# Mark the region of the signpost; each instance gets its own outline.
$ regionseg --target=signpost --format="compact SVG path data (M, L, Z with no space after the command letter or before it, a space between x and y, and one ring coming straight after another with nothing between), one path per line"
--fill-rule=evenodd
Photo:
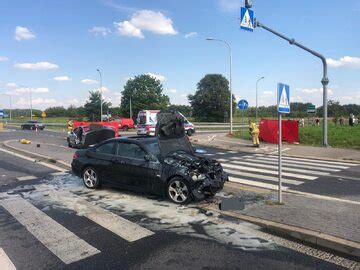
M277 104L279 116L278 133L279 137L278 148L278 175L279 179L278 188L278 201L281 205L282 201L282 114L285 113L290 113L290 88L288 85L281 83L278 84L277 95Z
M249 104L247 100L242 99L242 101L241 99L238 103L238 107L242 112L242 126L244 126L244 114L245 110L247 110L249 106Z
M240 29L248 31L253 32L254 26L254 12L250 9L245 7L241 7L240 16Z
M311 104L309 106L308 104L307 113L310 114L315 114L316 113L316 109L315 105Z

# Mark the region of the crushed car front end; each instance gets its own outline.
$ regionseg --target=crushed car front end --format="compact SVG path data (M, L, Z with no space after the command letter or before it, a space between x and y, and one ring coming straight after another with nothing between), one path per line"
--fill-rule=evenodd
M176 151L168 155L163 161L170 166L169 175L177 175L181 176L187 180L190 186L192 194L194 199L199 200L203 199L208 196L213 196L219 191L223 189L225 181L228 181L228 175L223 169L220 163L215 160L210 159L203 156L183 151Z

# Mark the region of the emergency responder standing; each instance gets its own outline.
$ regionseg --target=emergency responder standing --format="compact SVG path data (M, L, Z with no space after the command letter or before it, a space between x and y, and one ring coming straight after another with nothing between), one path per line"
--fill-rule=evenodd
M69 120L67 124L68 126L68 131L70 134L73 130L73 125L74 125L72 120Z
M254 148L255 147L259 147L259 134L260 132L258 127L256 123L250 120L249 121L249 132L251 135Z

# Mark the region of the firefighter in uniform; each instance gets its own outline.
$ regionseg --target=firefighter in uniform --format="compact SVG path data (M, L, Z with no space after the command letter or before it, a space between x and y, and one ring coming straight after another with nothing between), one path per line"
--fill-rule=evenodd
M256 123L250 120L249 121L249 132L251 135L254 148L255 147L259 147L259 134L260 132L258 127Z
M68 131L70 134L73 130L73 125L74 125L72 120L69 120L67 124L68 126Z

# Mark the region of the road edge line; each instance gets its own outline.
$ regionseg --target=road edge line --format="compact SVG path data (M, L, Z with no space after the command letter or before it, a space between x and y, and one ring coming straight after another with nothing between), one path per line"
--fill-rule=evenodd
M214 207L201 207L207 210L217 212L218 214L234 218L254 224L266 229L282 235L291 237L320 247L342 253L352 257L360 258L360 243L348 240L327 234L306 229L299 227L294 226L276 222L256 217L240 214L235 213L228 211L220 211Z

